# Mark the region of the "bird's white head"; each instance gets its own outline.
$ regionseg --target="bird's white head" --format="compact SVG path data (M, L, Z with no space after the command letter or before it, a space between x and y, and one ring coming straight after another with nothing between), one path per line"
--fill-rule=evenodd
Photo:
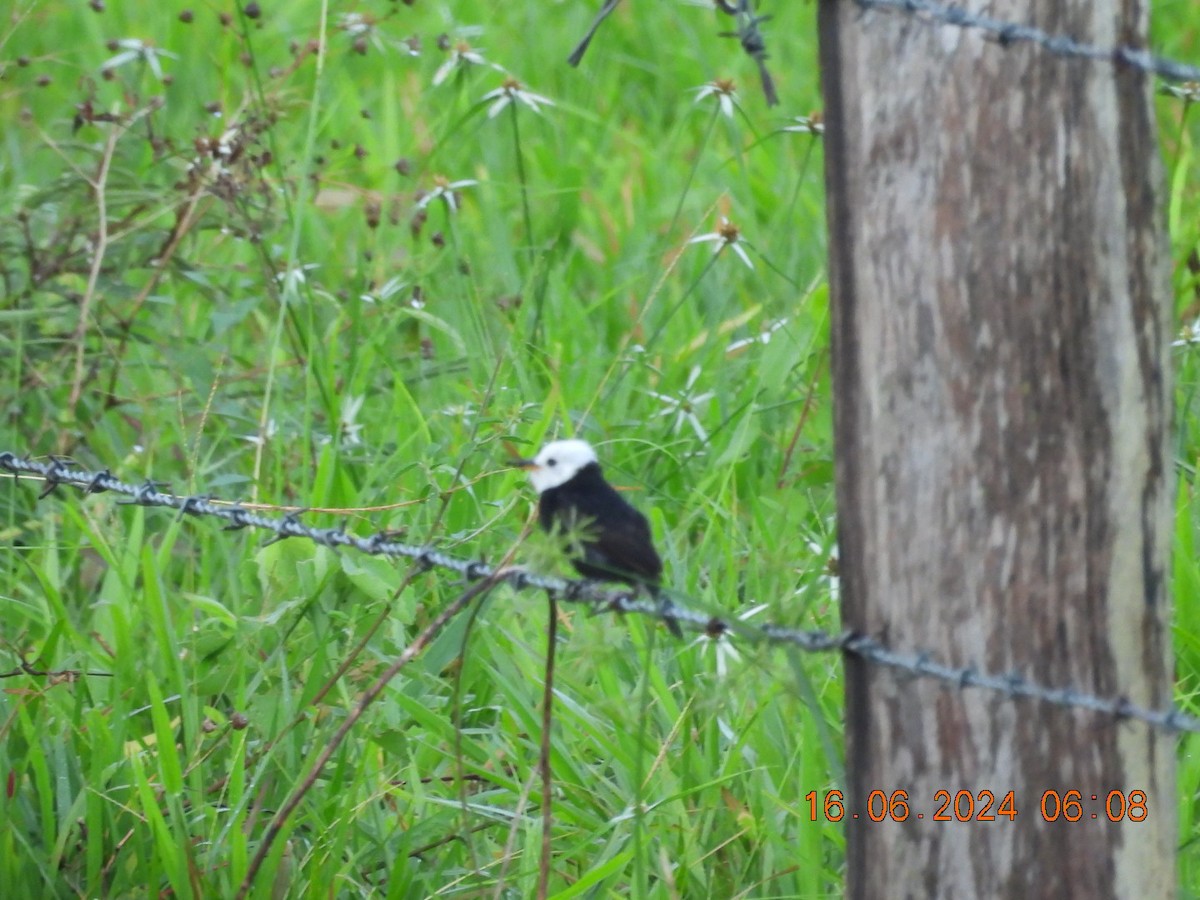
M528 470L531 482L539 494L566 483L587 465L599 462L594 449L585 441L577 439L570 439L551 442L546 445L530 460L523 460L518 464Z

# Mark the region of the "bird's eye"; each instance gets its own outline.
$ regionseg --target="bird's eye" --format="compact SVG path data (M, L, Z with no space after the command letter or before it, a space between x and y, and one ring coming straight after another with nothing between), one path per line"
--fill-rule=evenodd
M547 465L551 467L555 466L556 464L556 460L552 458L548 460L547 461Z

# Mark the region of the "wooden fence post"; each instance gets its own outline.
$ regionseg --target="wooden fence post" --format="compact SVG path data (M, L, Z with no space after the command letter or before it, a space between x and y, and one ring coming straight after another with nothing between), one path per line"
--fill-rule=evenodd
M936 659L1163 708L1172 701L1167 583L1172 514L1169 258L1161 205L1162 177L1148 75L1109 62L1059 59L1042 46L1002 44L962 28L932 24L906 12L864 12L853 0L819 0L824 95L840 554L845 625L902 650L927 651ZM1167 897L1175 895L1174 735L1106 716L912 680L849 657L846 678L848 897ZM1137 0L965 0L965 8L1104 46L1146 44L1148 3ZM908 821L872 822L866 813L870 793L908 792ZM1045 821L1044 792L1079 792L1081 820ZM1011 791L1014 819L1000 806Z

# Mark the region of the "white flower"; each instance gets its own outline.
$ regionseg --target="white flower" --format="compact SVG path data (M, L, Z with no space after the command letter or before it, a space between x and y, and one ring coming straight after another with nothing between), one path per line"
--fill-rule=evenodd
M278 431L276 421L272 418L267 422L265 430L262 433L250 435L241 435L242 439L258 446L265 446L266 443L275 437Z
M1200 82L1194 81L1189 81L1178 85L1164 84L1160 86L1159 92L1166 95L1181 99L1188 103L1193 103L1200 102Z
M473 404L467 403L450 405L440 410L442 415L465 422L474 417L477 413L477 409Z
M340 414L340 422L343 445L352 446L361 444L361 431L364 426L356 421L365 399L365 395L350 395L344 398Z
M413 56L418 56L420 52L420 41L412 38L399 42L386 38L378 27L378 22L374 17L357 12L346 12L338 16L337 27L353 40L353 49L360 54L365 54L370 44L382 53L390 49L398 49Z
M753 269L754 265L741 245L743 243L739 228L722 215L715 232L696 236L686 243L693 244L707 242L715 242L714 254L718 254L727 247L731 247L738 257L746 264L748 268Z
M824 566L818 580L824 582L828 590L830 599L835 602L840 598L840 585L839 562L836 543L831 547L814 540L808 540L807 543L811 551L820 558L824 556Z
M434 176L434 188L420 197L417 203L417 209L424 209L436 199L442 199L450 212L457 212L459 207L455 191L460 189L477 185L477 180L467 179L451 182L443 176Z
M523 85L515 78L507 77L501 87L484 95L482 101L494 101L488 111L488 118L494 118L513 101L522 102L535 112L540 113L539 103L549 106L554 105L553 101L543 96L535 94L524 89Z
M718 677L723 678L727 675L730 665L741 660L741 655L732 641L732 633L731 629L725 629L718 636L713 637L708 634L702 634L691 643L700 645L703 655L711 645L715 656L715 664ZM768 608L768 604L759 604L744 611L737 616L738 621L745 621Z
M102 64L101 70L111 70L136 60L144 63L160 81L164 78L160 61L163 57L177 59L178 55L152 46L138 39L121 39L116 42L116 46L122 51Z
M1181 347L1190 346L1200 343L1200 319L1196 319L1190 324L1183 327L1180 333L1180 338L1172 343L1172 347Z
M815 136L819 136L823 134L825 130L823 119L820 113L814 113L809 116L799 116L792 118L795 124L783 127L781 130L784 132L806 133Z
M374 303L387 301L405 287L407 283L398 276L393 276L381 286L372 293L367 293L360 295L360 300L367 303Z
M757 335L739 339L730 343L724 352L728 355L736 353L753 344L760 343L765 345L769 343L774 333L785 326L789 319L785 317L771 323Z
M439 67L434 76L432 83L435 87L444 82L455 69L465 69L471 65L487 65L486 61L479 51L473 48L464 41L460 41L451 49L449 58Z
M306 272L320 268L320 264L305 264L277 274L276 279L281 285L285 295L297 292L301 286L307 283Z
M714 390L698 394L691 394L692 389L701 373L701 368L697 365L690 372L683 391L677 397L650 391L646 393L665 404L665 409L655 414L652 418L675 416L673 431L678 432L685 423L690 425L701 443L707 443L709 436L696 414L696 409L716 396Z
M373 22L361 13L355 12L348 12L340 15L338 21L338 27L353 37L369 35L374 26Z
M720 112L729 118L733 118L734 110L738 102L738 97L734 87L734 81L727 79L715 79L707 84L694 89L697 93L696 102L700 102L707 97L712 96L716 97Z
M840 601L840 583L839 560L836 543L830 539L815 538L806 538L805 542L813 555L814 561L796 570L802 581L801 586L793 593L797 596L807 597L815 590L819 598L823 592L829 603L836 604ZM817 611L819 615L823 615L827 608L826 604L819 601ZM813 562L821 566L813 576L814 568Z
M741 748L741 755L750 769L756 768L758 764L758 754L753 748L752 743L746 740L743 732L730 726L728 722L718 716L716 721L720 732L726 743L731 748Z

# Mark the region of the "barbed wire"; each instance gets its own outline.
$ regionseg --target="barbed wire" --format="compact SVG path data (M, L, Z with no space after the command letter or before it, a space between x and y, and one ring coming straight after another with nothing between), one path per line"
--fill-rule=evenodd
M226 531L250 527L273 532L272 542L296 536L333 549L352 548L369 555L409 558L424 568L441 568L456 572L469 582L491 579L519 589L534 588L548 592L561 601L589 606L596 612L633 613L664 621L672 619L713 639L736 636L748 642L793 647L805 652L843 652L917 678L929 678L958 689L979 688L1014 699L1030 699L1061 707L1085 710L1127 720L1136 720L1167 731L1200 733L1200 719L1175 708L1156 710L1139 706L1124 697L1103 697L1078 690L1044 686L1017 673L997 674L935 661L929 654L897 651L871 637L850 631L802 630L771 623L751 624L692 609L664 596L662 602L647 598L632 590L617 590L596 581L566 579L534 573L520 567L496 568L484 561L459 559L430 547L396 541L386 530L366 537L353 536L341 528L313 528L299 522L303 510L279 516L262 515L235 502L218 502L207 496L173 494L162 490L163 482L147 480L138 485L124 482L107 470L93 471L73 467L69 461L53 458L48 462L27 459L9 451L0 451L0 471L15 475L36 475L45 482L39 501L66 484L90 493L112 492L126 496L130 505L174 509L181 515L210 516L227 521Z
M1200 82L1200 67L1157 55L1147 50L1124 45L1106 46L1090 44L1065 35L1053 34L1042 29L971 12L965 8L926 0L852 0L865 12L876 11L906 14L925 22L981 31L1004 47L1024 43L1034 44L1059 57L1104 61L1122 65L1175 82ZM759 25L772 17L768 15L757 15L750 6L750 0L712 0L716 10L737 18L737 29L731 32L722 32L721 36L734 37L758 66L767 106L778 104L774 82L766 66L767 50ZM589 28L568 59L569 65L578 66L598 28L621 0L606 0Z
M768 107L778 105L779 101L772 77L766 64L768 54L765 41L759 26L770 19L771 15L758 15L750 4L750 0L715 0L716 7L725 14L736 18L736 30L727 32L721 32L719 36L737 39L744 52L754 60L759 70L765 100Z
M961 7L942 4L929 0L853 0L863 11L881 11L907 14L925 22L978 30L990 35L1003 47L1025 42L1035 44L1056 56L1110 62L1126 66L1172 81L1183 82L1200 81L1200 67L1156 55L1147 50L1122 45L1112 46L1093 45L1062 35L1056 35L1032 26L1018 24L971 12Z
M752 58L758 67L767 106L777 105L779 101L772 77L766 65L767 53L766 44L761 32L760 25L770 19L771 15L759 15L751 8L750 0L713 0L718 11L735 18L735 31L721 32L719 36L735 38L746 54ZM621 0L606 0L586 32L568 57L568 64L574 67L578 66L601 25L615 9Z

